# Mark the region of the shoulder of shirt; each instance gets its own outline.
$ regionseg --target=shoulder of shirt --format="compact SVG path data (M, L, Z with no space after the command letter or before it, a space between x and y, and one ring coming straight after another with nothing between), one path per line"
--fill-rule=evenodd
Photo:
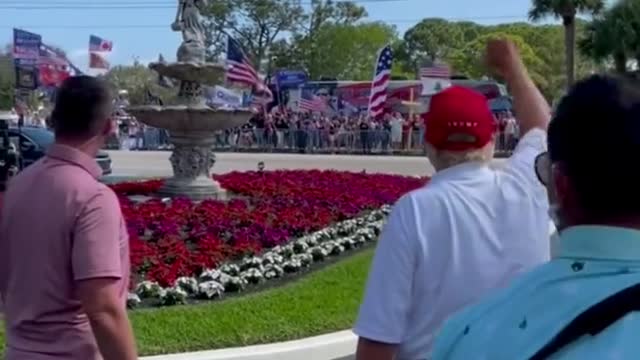
M405 220L414 221L418 218L424 224L427 219L437 219L433 216L423 218L419 212L423 210L425 206L428 208L431 214L436 214L441 213L437 210L444 206L446 194L433 186L424 186L409 192L402 196L394 205L393 212L397 214L399 213Z
M428 202L430 206L437 206L438 202L442 200L445 195L440 189L429 184L426 184L419 188L413 190L407 193L400 198L396 203L396 207L403 206L401 207L409 206L414 207L417 202Z
M544 282L545 275L552 271L555 265L552 261L539 266L531 271L523 274L516 278L508 287L495 291L476 304L464 308L447 319L440 331L435 344L438 349L453 347L460 338L458 335L464 331L467 326L471 326L475 323L483 320L496 318L500 314L514 311L513 306L505 306L505 303L512 302L519 297L529 298L530 294L526 289Z

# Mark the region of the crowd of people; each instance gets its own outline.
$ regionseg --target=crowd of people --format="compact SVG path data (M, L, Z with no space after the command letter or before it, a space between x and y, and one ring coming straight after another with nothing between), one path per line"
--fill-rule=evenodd
M355 330L359 338L356 354L358 360L582 359L636 359L640 353L638 303L640 290L640 174L633 165L640 150L640 83L623 75L593 75L573 85L554 112L531 79L514 43L496 38L487 44L486 59L490 70L505 79L513 96L516 119L497 122L483 95L456 85L434 95L425 119L424 147L437 172L426 185L403 196L395 205L379 238ZM137 360L135 340L126 309L129 274L129 243L125 222L115 193L97 180L102 172L93 159L117 126L111 120L111 103L108 88L100 79L84 76L68 78L60 89L52 119L56 141L44 158L13 178L5 192L0 215L0 302L5 318L8 360L82 359ZM372 126L360 119L317 119L295 115L296 123L318 126ZM517 143L511 157L498 167L491 163L498 142ZM263 129L271 126L275 135L288 122L276 115L264 119ZM387 117L389 124L399 121L397 114ZM505 137L497 136L504 122ZM516 136L506 130L517 127Z
M250 149L268 151L285 151L305 153L422 153L424 149L425 126L422 116L416 114L412 115L396 112L387 114L377 120L364 115L356 116L329 116L318 113L274 111L268 114L258 113L243 127L216 132L214 145L215 149L241 151ZM119 130L119 138L112 141L112 147L128 150L162 150L170 148L169 136L166 131L149 127L122 113ZM498 151L509 151L513 149L518 140L518 125L510 111L494 113L498 131L496 146Z

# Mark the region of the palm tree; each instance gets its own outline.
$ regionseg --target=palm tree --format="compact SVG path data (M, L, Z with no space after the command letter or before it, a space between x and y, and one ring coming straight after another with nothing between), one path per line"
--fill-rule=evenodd
M602 11L605 5L605 0L532 0L532 6L529 12L529 18L533 21L539 21L551 16L562 19L565 32L566 76L567 74L567 88L573 84L575 75L575 56L576 28L575 19L577 14L584 13L592 15L597 14Z
M615 66L615 70L622 73L627 71L627 63L629 59L635 59L640 65L640 3L636 0L621 0L598 17L593 20L587 27L584 38L580 39L578 44L582 53L599 62L605 62L613 60Z
M627 41L628 38L625 33L624 25L621 19L615 17L613 12L607 11L604 16L595 19L587 25L583 38L578 40L578 47L581 53L599 63L605 63L612 60L616 71L620 73L626 73L630 47Z

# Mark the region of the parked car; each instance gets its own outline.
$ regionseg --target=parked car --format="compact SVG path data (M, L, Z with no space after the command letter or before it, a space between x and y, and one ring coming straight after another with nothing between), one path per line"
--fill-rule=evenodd
M20 128L14 127L9 127L9 134L10 138L19 139L20 151L24 167L31 165L45 155L47 149L54 141L54 134L50 130L39 127L24 127ZM108 175L112 173L112 162L109 154L105 151L100 151L96 157L96 161L103 171L103 175Z

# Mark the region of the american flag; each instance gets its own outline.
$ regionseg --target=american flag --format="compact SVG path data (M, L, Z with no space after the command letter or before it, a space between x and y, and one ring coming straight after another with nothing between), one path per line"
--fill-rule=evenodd
M298 106L300 110L316 112L323 112L327 110L327 102L323 97L313 94L312 90L302 89L301 91L301 95Z
M420 78L435 78L450 79L450 69L447 65L441 64L436 64L426 67L420 68Z
M369 102L369 115L372 117L377 117L383 113L385 104L387 97L387 92L391 77L391 71L393 60L393 54L390 45L388 45L381 49L376 62L376 68L374 78L373 77L371 92Z
M267 102L271 102L273 99L273 95L271 91L260 78L257 72L251 62L242 49L241 46L235 39L228 37L227 45L226 60L228 68L226 73L227 81L241 83L254 88L254 92L260 94L260 98L269 99Z
M113 48L113 42L106 40L94 35L90 35L89 47L89 51L92 52L111 52Z

